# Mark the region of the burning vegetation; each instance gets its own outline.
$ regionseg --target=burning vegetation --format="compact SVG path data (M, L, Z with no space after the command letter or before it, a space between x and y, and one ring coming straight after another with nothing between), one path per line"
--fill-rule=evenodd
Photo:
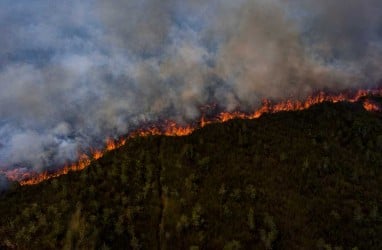
M107 152L123 146L128 139L139 136L165 135L166 136L185 136L190 134L195 130L212 123L219 123L228 121L234 119L254 119L259 118L263 114L280 112L285 111L295 111L307 109L314 105L326 102L334 103L341 102L361 102L365 110L376 112L381 110L380 106L368 98L375 96L382 96L382 89L376 89L372 90L359 90L354 93L349 92L345 92L337 94L328 94L322 91L309 97L302 101L296 100L288 100L275 103L269 100L264 100L260 108L250 113L239 111L228 112L224 111L211 118L206 118L204 114L197 124L182 126L173 121L168 120L160 124L154 124L143 129L139 129L131 133L126 137L117 140L111 139L107 139L106 145L103 150L96 149L90 150L91 154L81 154L77 162L67 165L53 172L31 173L19 172L16 170L3 171L7 178L13 181L17 181L22 185L33 185L49 179L64 175L72 171L79 171L89 166L92 161L99 159Z
M139 136L138 132L126 141L108 142L108 149L115 149L96 161L89 158L81 159L81 167L91 163L84 171L74 172L31 186L20 186L15 183L0 198L0 249L67 249L149 249L350 249L382 249L381 181L382 171L382 114L369 112L361 106L365 99L380 104L380 98L360 98L359 103L332 103L326 102L298 112L281 112L270 115L263 115L258 119L234 119L224 123L214 123L197 130L187 136ZM167 124L156 128L161 131Z

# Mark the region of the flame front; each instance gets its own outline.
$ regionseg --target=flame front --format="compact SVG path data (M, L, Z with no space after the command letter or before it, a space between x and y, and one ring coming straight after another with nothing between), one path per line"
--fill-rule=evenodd
M19 181L20 185L34 185L49 179L64 175L70 172L83 170L90 165L92 161L101 158L107 152L125 145L128 139L140 136L162 135L171 136L185 136L190 134L196 129L211 123L225 122L234 119L255 119L266 113L275 113L283 111L294 111L307 109L313 105L325 102L329 102L334 103L346 101L351 103L359 101L363 98L369 96L382 96L382 89L374 90L360 90L354 95L343 93L335 95L330 95L320 91L317 95L310 96L303 101L298 101L288 100L273 104L268 100L264 100L262 106L258 109L251 113L246 113L238 111L232 112L222 112L212 119L206 119L203 114L200 121L196 126L182 126L173 121L167 121L159 126L155 125L145 129L140 129L132 133L128 137L117 140L108 139L104 150L92 150L91 156L84 154L80 155L79 159L76 163L65 166L52 173L47 172L39 173L20 172L16 169L6 171L2 171L10 180ZM379 111L382 109L377 104L367 99L363 100L363 108L368 111Z

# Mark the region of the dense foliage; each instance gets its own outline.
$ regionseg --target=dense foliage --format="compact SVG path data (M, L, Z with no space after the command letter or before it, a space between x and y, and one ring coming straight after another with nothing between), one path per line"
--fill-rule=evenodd
M382 114L365 112L360 104L339 103L335 104L324 103L305 111L287 112L263 116L255 120L235 120L220 124L212 124L185 137L156 136L132 139L123 147L108 153L82 172L69 174L34 186L19 187L15 184L0 198L0 248L33 249L249 249L382 249Z

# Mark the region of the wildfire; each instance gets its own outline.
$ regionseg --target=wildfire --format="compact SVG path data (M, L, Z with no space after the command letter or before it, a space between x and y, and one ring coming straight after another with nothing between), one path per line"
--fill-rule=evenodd
M377 104L369 100L366 100L363 104L364 109L368 111L381 111L381 107Z
M354 103L362 100L360 98L365 98L362 102L364 109L368 111L381 111L381 107L377 104L364 97L373 96L382 96L382 89L375 90L358 90L355 94L343 93L335 95L326 94L323 92L310 96L303 101L288 100L277 103L273 103L269 100L264 100L260 108L251 113L246 113L238 111L230 112L222 112L212 119L207 119L203 114L199 123L193 126L192 125L182 126L173 121L166 121L162 124L158 125L154 125L145 129L140 129L130 134L128 137L117 140L107 139L104 150L92 150L90 155L82 154L80 156L78 162L65 166L54 172L33 173L25 172L20 172L16 169L14 170L2 171L10 180L19 181L20 185L34 185L49 179L63 175L73 171L80 171L90 165L92 161L101 158L107 152L125 145L128 139L140 136L162 135L171 136L183 136L191 134L196 129L211 123L225 122L234 119L255 119L266 113L275 113L283 111L294 111L307 109L313 105L325 102L330 102L335 103L344 101Z

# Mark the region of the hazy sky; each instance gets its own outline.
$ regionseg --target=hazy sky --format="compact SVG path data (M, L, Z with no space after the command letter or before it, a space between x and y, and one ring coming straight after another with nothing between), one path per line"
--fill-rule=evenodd
M200 117L200 105L214 103L228 110L238 109L254 109L263 98L280 99L290 97L301 98L317 90L324 89L337 90L372 86L381 78L382 52L382 0L213 0L209 1L195 0L59 0L0 0L0 168L16 168L39 171L76 159L79 150L102 144L107 137L117 137L142 123L164 119L173 119L179 122L188 122Z

